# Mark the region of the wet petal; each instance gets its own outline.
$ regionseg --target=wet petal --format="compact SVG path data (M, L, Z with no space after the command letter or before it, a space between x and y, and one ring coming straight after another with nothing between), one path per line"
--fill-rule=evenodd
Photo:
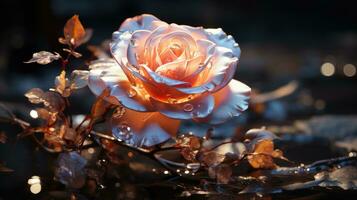
M130 41L128 45L127 55L129 63L132 65L137 66L144 57L145 45L145 43L148 37L150 36L151 32L146 30L136 30L132 35Z
M226 33L220 28L216 28L218 29L205 29L205 31L208 35L210 40L217 44L217 46L225 47L226 48L231 49L235 57L239 58L240 56L241 51L238 44L235 42L234 38L230 35L226 35Z
M130 135L123 141L134 146L144 146L149 147L166 141L171 137L176 135L180 124L180 120L171 119L157 112L146 112L144 113L131 110L126 110L124 114L121 118L112 121L113 135L118 134L118 130L120 132L123 127L125 128L125 132Z
M128 108L139 111L149 111L153 109L150 102L146 97L145 91L131 85L123 71L114 60L110 59L100 60L94 62L90 65L90 69L88 81L88 85L91 90L94 94L99 95L103 92L105 88L110 88L111 92L110 97L107 98L108 101L114 104L119 104L119 103Z
M190 101L189 101L182 103L171 104L169 103L165 103L151 99L152 103L159 112L171 118L178 119L188 119L203 118L207 116L211 113L214 108L214 100L213 96L209 95L203 95L201 96L196 98Z
M212 124L220 124L233 117L239 116L240 114L248 108L248 102L251 89L246 85L238 81L233 79L228 85L219 91L213 94L216 104L214 109L210 115L205 119L201 121L203 121Z
M125 32L115 31L112 36L112 40L110 44L110 50L112 55L117 62L123 70L130 82L134 83L135 85L135 79L132 74L133 68L128 62L127 52L128 50L128 46L130 42L132 35L132 34L127 31L128 32Z
M148 77L146 76L148 78L152 79L155 83L162 84L169 86L179 86L190 85L190 83L177 80L173 79L163 76L162 76L155 72L151 70L148 66L144 65L141 65L141 68L140 68L143 74L148 75Z
M185 75L187 63L188 63L186 60L182 59L181 60L177 60L173 62L167 63L157 68L155 72L160 75L174 80L179 80Z
M159 26L167 23L164 22L152 15L147 14L143 14L143 15L136 16L132 18L129 18L124 21L120 27L119 31L126 31L145 30L153 30Z
M231 50L223 47L215 47L215 52L210 61L208 66L200 73L198 75L193 87L189 88L178 88L179 91L189 94L197 94L205 92L209 92L213 93L219 90L228 84L229 81L233 78L238 62L238 58L234 56Z

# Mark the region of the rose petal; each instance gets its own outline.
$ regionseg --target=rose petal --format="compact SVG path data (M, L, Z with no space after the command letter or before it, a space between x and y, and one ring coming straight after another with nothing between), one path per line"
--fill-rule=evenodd
M169 86L185 86L190 85L190 83L173 79L169 78L165 76L162 76L151 70L148 66L144 65L140 65L141 68L140 68L144 75L149 75L145 77L152 79L155 83L162 84Z
M178 130L180 124L180 120L171 119L157 112L146 112L144 113L131 110L125 110L124 114L121 118L112 120L113 132L124 126L129 130L131 135L126 142L135 146L147 146L149 147L163 142L167 140L172 136L175 136Z
M150 31L142 30L137 30L132 34L130 42L128 45L127 53L127 57L130 64L136 66L139 64L141 59L143 59L144 55L145 47L145 43L147 39L150 35L151 33Z
M206 34L207 33L210 40L217 44L217 46L225 47L226 48L231 49L235 57L239 58L240 56L241 51L238 44L235 42L234 38L230 35L226 35L226 33L220 28L216 28L218 29L205 29Z
M126 31L145 30L153 30L159 26L161 25L168 24L164 22L152 15L146 14L144 14L142 15L131 18L126 19L122 24L120 27L119 31Z
M153 108L151 104L144 91L137 87L133 87L127 78L123 71L114 60L111 59L99 60L95 62L90 65L90 69L88 81L88 85L91 90L94 94L99 95L103 92L105 88L111 88L111 96L107 100L114 104L121 104L127 108L139 111L151 111Z
M187 67L186 67L188 62L187 60L181 59L182 60L177 60L173 62L167 63L157 68L155 72L158 74L171 79L176 80L180 80L180 78L184 77ZM187 84L184 82L183 82L183 83Z
M246 85L236 80L232 79L230 83L225 87L219 91L213 94L215 101L215 107L211 114L206 118L200 121L206 122L210 124L220 124L233 117L239 116L240 114L248 108L248 102L251 89Z
M205 92L209 92L213 93L219 90L228 84L228 83L233 77L237 66L238 58L234 56L231 50L223 47L215 47L215 52L210 62L210 65L205 68L202 72L198 74L196 81L193 87L187 88L176 88L180 91L189 94L199 94Z
M134 83L135 85L135 77L133 77L132 71L135 70L131 65L129 65L127 56L128 46L130 42L132 35L131 33L127 32L125 32L115 31L112 36L112 41L110 44L110 50L112 55L117 62L123 70L130 82Z
M214 108L214 100L213 96L209 95L203 95L201 96L196 98L190 101L188 101L184 103L177 103L175 104L165 103L151 99L152 103L159 112L171 118L178 119L188 119L203 118L207 116L211 113Z

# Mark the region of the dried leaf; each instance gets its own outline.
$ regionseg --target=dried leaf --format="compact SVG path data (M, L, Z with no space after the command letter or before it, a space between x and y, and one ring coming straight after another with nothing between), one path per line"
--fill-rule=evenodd
M61 57L56 51L54 54L50 52L45 51L42 51L34 53L32 58L28 61L24 62L25 63L33 63L35 62L39 64L44 65L48 64L55 60L57 60L61 58Z
M71 75L70 85L70 89L79 89L87 86L88 82L88 79L89 71L83 70L74 70Z
M38 88L34 88L25 93L25 95L31 103L38 104L43 103L45 107L46 107L51 111L53 111L58 112L63 110L64 108L64 101L59 94L49 91L51 92L45 92Z
M44 92L42 89L36 88L34 88L25 93L25 95L31 103L36 104L42 103L44 100L43 98L45 93Z
M56 91L62 95L63 97L67 97L70 96L71 92L70 88L69 87L70 83L68 79L66 77L66 72L63 70L62 70L59 76L56 76L55 81L55 87Z
M73 48L77 47L85 42L86 42L89 40L92 31L90 31L87 33L80 21L78 15L74 15L73 17L66 22L63 32L64 32L64 38L60 38L59 41L60 43L69 45L75 47Z
M255 146L254 153L250 155L249 154L247 158L249 163L250 163L253 168L266 169L272 169L277 167L277 166L274 162L273 158L278 158L282 159L287 160L287 159L283 157L283 155L282 151L278 150L274 150L274 145L273 141L269 140L262 140L253 146Z

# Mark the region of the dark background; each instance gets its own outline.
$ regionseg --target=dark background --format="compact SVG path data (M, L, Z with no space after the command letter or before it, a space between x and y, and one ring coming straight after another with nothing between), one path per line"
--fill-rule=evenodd
M324 104L320 114L357 114L357 88L356 75L350 78L343 73L343 66L347 64L357 65L357 14L355 1L331 0L267 1L249 0L192 0L188 1L178 0L130 0L126 1L114 0L42 0L34 1L0 0L0 102L7 104L20 116L27 117L30 106L23 95L28 90L35 87L46 89L53 85L55 75L59 73L60 67L55 64L44 66L22 63L31 58L32 53L42 50L60 51L62 47L56 40L62 35L63 24L74 14L78 14L85 27L93 28L94 32L89 44L98 45L106 39L110 39L111 35L126 18L145 13L151 13L166 22L211 28L221 27L227 33L232 35L240 45L242 50L241 61L235 77L260 91L268 91L294 80L298 80L302 90ZM1 161L15 170L16 174L8 175L0 174L0 193L5 194L16 194L24 191L28 195L26 180L34 174L41 174L45 181L52 181L51 170L46 158L51 157L41 151L29 157L30 149L35 149L35 144L27 143L15 146L1 145ZM94 96L85 89L74 96L74 106L77 113L87 112ZM337 70L331 77L324 77L319 70L324 62L331 62ZM16 129L8 135L10 141L14 141ZM78 52L88 53L85 47L81 47ZM71 67L85 68L75 62ZM19 195L18 199L25 198L25 194Z
M353 113L357 110L355 83L356 77L347 77L342 73L344 64L357 65L356 53L357 47L357 18L356 5L351 1L332 0L266 1L225 0L217 1L200 0L190 1L177 0L173 1L163 0L132 0L128 1L108 0L95 1L85 0L41 0L35 1L1 0L0 7L1 32L0 37L0 101L13 101L24 102L22 94L30 88L37 87L47 88L53 85L53 76L59 71L58 66L53 65L45 67L34 64L24 64L23 61L28 60L34 52L42 50L59 50L63 47L56 41L62 34L62 28L67 19L74 14L79 14L84 26L94 28L94 34L89 44L99 44L104 40L110 38L112 32L118 28L124 19L144 13L150 13L165 21L195 26L214 27L222 27L227 33L232 35L240 45L242 50L241 62L236 76L250 85L265 90L276 87L292 79L302 80L317 98L324 99L327 103L326 109L335 113ZM334 76L328 78L321 76L320 67L325 62L332 62L336 68ZM82 48L81 52L85 52L86 48Z

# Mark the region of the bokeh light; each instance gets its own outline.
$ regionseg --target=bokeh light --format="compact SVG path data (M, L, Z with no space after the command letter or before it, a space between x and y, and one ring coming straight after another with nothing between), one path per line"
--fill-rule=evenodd
M350 77L352 77L356 75L356 67L352 64L346 64L345 66L344 64L343 70L343 74L344 72L345 76Z
M325 76L329 77L330 76L334 75L335 71L335 66L331 63L327 62L322 65L320 70L322 75Z
M31 110L30 113L29 113L32 118L37 119L38 117L38 112L35 110Z

